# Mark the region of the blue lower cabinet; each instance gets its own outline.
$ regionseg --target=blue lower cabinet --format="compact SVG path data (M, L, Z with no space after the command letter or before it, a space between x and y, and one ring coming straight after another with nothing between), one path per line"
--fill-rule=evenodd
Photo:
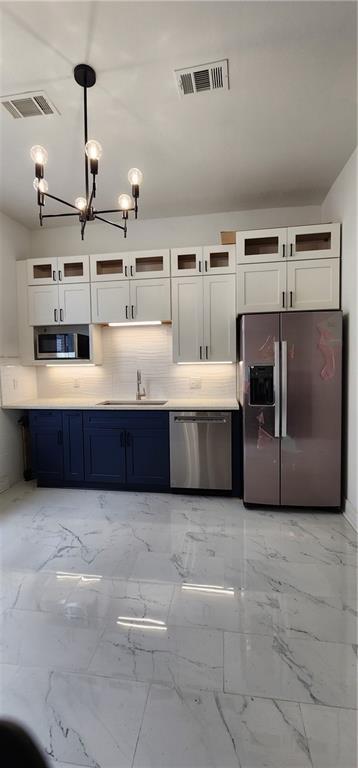
M83 428L83 418L82 411L63 411L63 432L64 454L64 477L65 481L77 482L84 481L85 477L84 468L84 451Z
M117 427L113 428L108 427L102 428L95 427L84 430L84 437L85 479L88 482L94 482L102 484L125 484L126 480L125 443L125 432Z
M135 427L126 431L126 469L127 483L133 485L169 487L169 448L168 431L164 429L143 429L139 427Z
M32 469L40 484L57 484L61 485L63 480L63 430L62 415L61 411L31 411L29 419L31 434Z

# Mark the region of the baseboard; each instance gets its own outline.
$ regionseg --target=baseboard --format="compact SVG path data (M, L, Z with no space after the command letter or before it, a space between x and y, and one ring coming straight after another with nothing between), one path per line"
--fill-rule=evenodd
M356 532L358 532L358 511L354 509L353 505L352 505L348 499L345 499L344 504L344 513L343 511L344 516Z

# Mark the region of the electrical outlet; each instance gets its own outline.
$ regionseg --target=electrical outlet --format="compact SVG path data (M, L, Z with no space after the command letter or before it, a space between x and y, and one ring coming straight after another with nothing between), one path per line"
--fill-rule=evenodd
M76 378L74 379L73 380L73 387L76 388L80 388L80 380Z
M190 379L190 388L193 389L200 389L202 386L202 382L201 378L197 377L193 377L191 378Z

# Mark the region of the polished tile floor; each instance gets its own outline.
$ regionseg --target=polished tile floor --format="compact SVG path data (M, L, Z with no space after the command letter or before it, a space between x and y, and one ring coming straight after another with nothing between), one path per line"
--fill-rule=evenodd
M357 552L354 532L341 515L246 510L238 500L187 496L43 489L23 483L0 497L1 575L0 605L2 630L0 714L17 718L33 730L55 768L300 768L356 768L355 728L357 639L356 582Z

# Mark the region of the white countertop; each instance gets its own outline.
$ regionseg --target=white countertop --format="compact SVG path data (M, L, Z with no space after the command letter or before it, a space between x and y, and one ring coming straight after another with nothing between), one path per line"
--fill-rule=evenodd
M8 409L49 409L108 410L133 410L137 411L158 410L191 410L195 411L218 410L238 410L240 407L236 399L206 399L202 398L184 399L168 399L166 403L162 405L148 403L148 405L138 405L134 402L129 404L99 405L100 399L97 397L84 397L80 398L39 398L4 404L1 408Z

